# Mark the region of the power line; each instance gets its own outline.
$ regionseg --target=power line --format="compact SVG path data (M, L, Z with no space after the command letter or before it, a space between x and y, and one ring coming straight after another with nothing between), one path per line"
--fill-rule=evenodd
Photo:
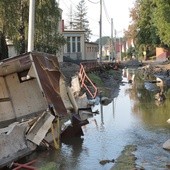
M100 3L100 1L96 2L94 2L90 0L87 0L91 3L96 4Z
M73 0L69 0L71 3L72 4L75 6L78 6L76 4L71 1Z
M68 5L65 1L65 0L63 1L64 5L68 8L66 9L69 9Z
M106 18L109 23L110 24L111 24L110 20L111 20L108 14L104 0L103 1L103 5L106 17Z

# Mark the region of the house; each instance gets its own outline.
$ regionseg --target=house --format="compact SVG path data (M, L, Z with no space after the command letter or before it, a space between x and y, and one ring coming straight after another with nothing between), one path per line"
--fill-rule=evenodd
M95 60L97 59L98 49L98 45L97 43L89 42L85 42L85 31L79 30L64 30L63 33L64 37L65 37L67 42L64 47L64 59L65 61L72 60L80 61L83 60Z
M85 42L85 60L96 60L98 55L99 47L98 43L90 42Z
M104 57L109 56L111 60L112 57L114 57L118 60L121 60L121 56L123 44L122 38L113 39L113 43L110 38L111 37L108 37L106 43L102 45L102 56Z
M169 51L165 49L160 47L156 47L156 60L161 61L165 61L169 59L170 57L170 51Z
M64 30L63 34L66 39L67 42L64 47L64 59L79 60L85 60L85 31L79 30Z
M103 57L110 56L111 50L111 46L110 37L107 42L107 43L102 46L102 55Z

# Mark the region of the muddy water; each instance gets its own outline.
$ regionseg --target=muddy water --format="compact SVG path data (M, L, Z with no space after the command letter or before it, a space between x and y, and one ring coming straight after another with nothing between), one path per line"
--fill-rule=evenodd
M170 138L170 125L166 122L170 117L170 95L169 88L166 87L165 91L166 99L163 103L156 102L154 98L156 91L146 89L144 83L139 80L133 81L132 84L127 83L129 78L127 76L123 78L123 82L120 86L119 94L109 105L105 106L98 105L93 108L94 110L99 109L100 114L94 116L89 119L89 124L83 127L84 136L80 139L79 138L71 139L66 144L62 143L61 149L57 151L51 150L39 153L31 156L33 160L34 157L38 159L36 166L41 169L82 170L109 170L113 167L114 163L110 162L102 166L99 162L102 160L110 160L118 158L126 145L136 145L137 149L135 152L135 156L137 157L136 164L148 170L167 170L166 165L170 163L170 153L162 148L163 143Z

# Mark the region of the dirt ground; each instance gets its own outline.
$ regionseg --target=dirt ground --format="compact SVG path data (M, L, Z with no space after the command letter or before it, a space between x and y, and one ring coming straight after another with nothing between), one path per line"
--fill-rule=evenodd
M158 67L163 69L164 70L170 70L170 61L169 60L165 61L164 62L162 61L146 61L142 63L145 65L150 65L155 68L159 68Z
M79 71L80 66L76 64L69 62L61 62L60 64L60 68L62 72L66 78L69 78L77 74Z
M91 79L96 85L98 89L98 90L103 92L103 96L104 95L110 98L116 97L114 96L116 95L117 97L118 91L118 85L121 81L122 78L121 73L121 69L116 70L112 70L113 72L112 74L109 70L105 70L101 69L100 71L94 73L95 75L99 77L103 84L103 87L99 85L93 80ZM61 71L63 74L68 85L70 85L71 77L78 75L79 71L79 65L73 63L67 62L62 62L64 63L60 63L60 67ZM114 86L115 88L112 87Z
M169 59L168 61L145 61L141 62L137 60L128 60L130 61L125 61L121 63L120 64L120 69L118 70L121 70L121 68L132 67L139 67L143 68L144 72L144 74L147 69L147 73L152 74L158 73L160 75L170 76L170 63ZM108 74L108 72L104 71L98 72L100 73L95 73L97 76L101 78L102 82L104 82L104 87L108 92L109 90L108 94L112 94L111 96L107 96L112 98L115 94L115 91L111 91L108 89L113 89L113 86L115 87L120 83L121 79L121 74L115 74L121 71L114 71L116 72L112 75ZM67 62L64 62L60 63L60 69L63 74L68 85L70 85L71 79L72 76L78 75L80 66L78 64ZM118 75L116 78L115 75ZM101 89L102 91L104 90L102 89ZM114 89L118 89L116 88L115 88ZM116 95L118 92L117 90L117 92ZM98 88L100 88L99 86Z

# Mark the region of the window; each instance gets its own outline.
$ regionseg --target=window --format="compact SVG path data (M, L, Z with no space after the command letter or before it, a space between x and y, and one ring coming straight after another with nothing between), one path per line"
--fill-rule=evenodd
M70 37L67 37L67 52L71 52L70 41Z
M73 37L67 37L67 53L70 53L81 52L81 37L77 37L75 36Z
M76 38L74 37L72 37L72 52L76 52Z
M26 70L24 71L16 73L18 74L18 76L20 83L30 80L35 79L33 78L28 75L29 70Z
M77 52L81 52L81 48L80 37L77 37Z

